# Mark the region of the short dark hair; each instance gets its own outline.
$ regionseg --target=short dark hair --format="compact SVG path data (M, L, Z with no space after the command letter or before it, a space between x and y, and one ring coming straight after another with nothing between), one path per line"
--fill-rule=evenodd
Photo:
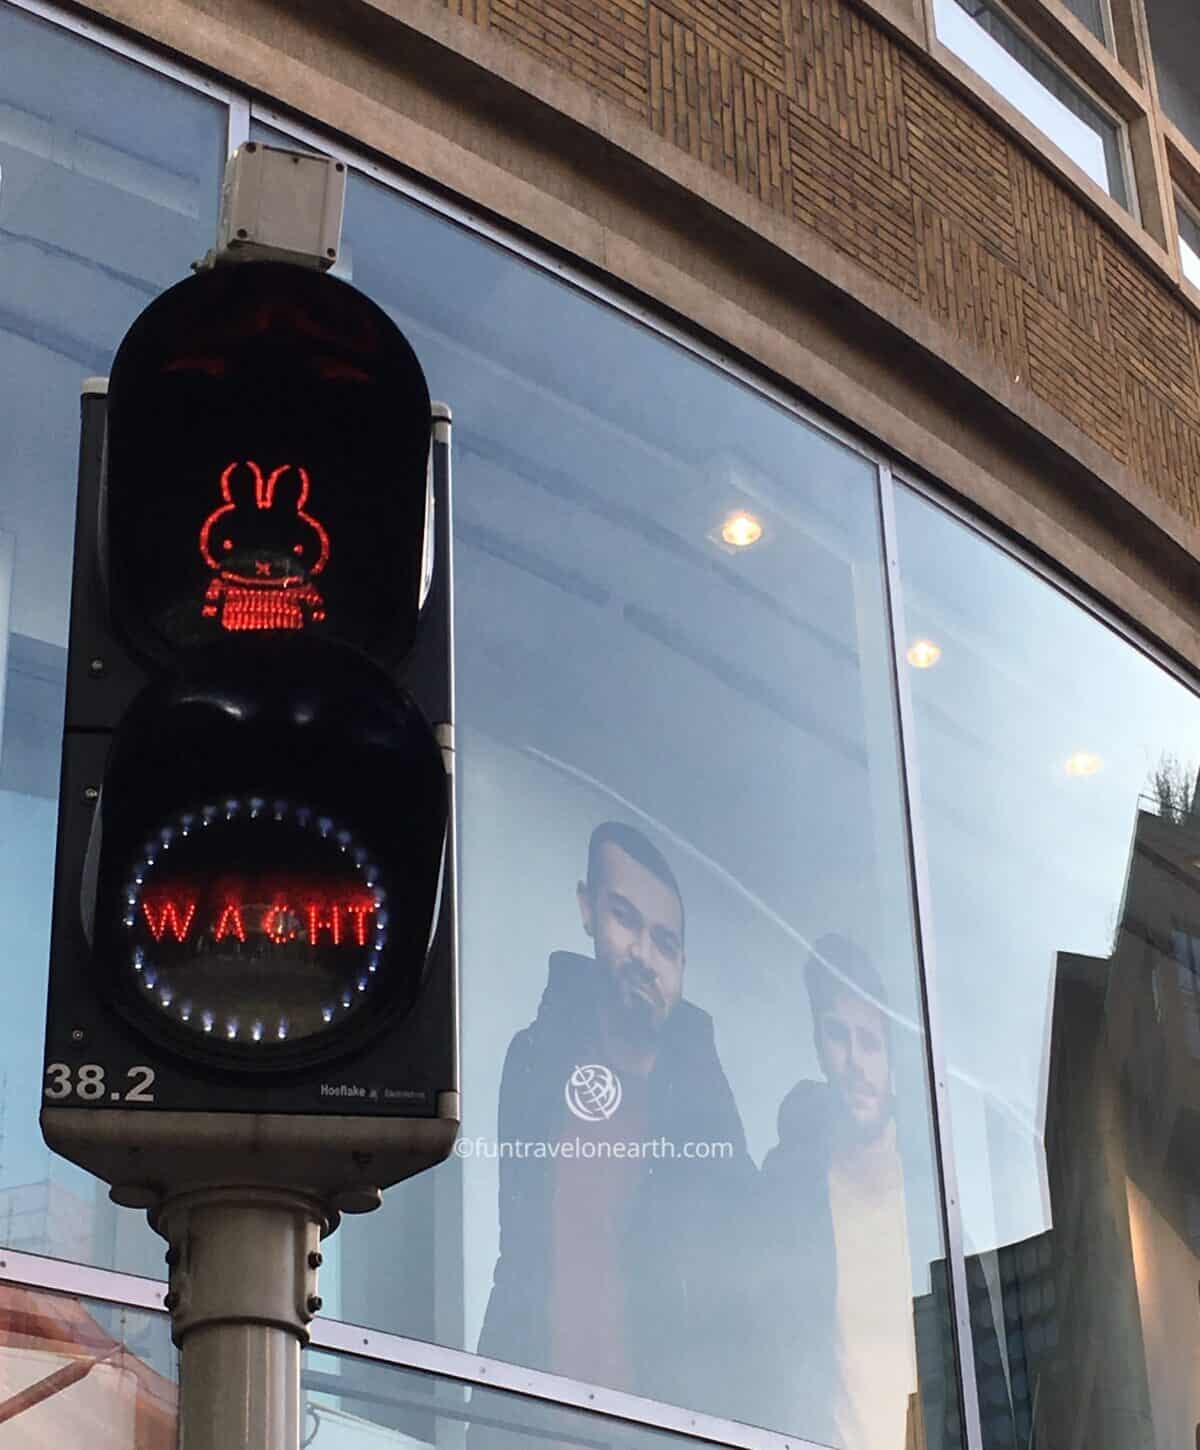
M840 992L860 996L876 1005L882 1013L890 1045L890 1015L887 1009L887 994L882 978L867 953L850 940L838 934L827 934L817 941L805 965L805 980L815 1024Z
M590 893L594 891L603 873L602 862L602 848L607 844L612 844L643 866L672 890L680 905L682 931L685 917L682 895L675 875L662 852L638 828L616 821L607 821L594 828L589 841L586 883Z

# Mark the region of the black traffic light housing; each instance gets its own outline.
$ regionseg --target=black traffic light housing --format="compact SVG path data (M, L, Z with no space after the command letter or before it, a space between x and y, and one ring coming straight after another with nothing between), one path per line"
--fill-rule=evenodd
M180 283L144 310L117 352L108 389L85 387L42 1119L49 1144L114 1185L114 1196L145 1203L190 1183L255 1182L297 1186L348 1202L436 1162L450 1150L459 1117L448 414L432 408L421 367L398 327L360 292L327 276L282 263L222 265Z
M275 262L220 266L174 287L140 314L118 350L110 380L104 530L101 538L112 619L117 631L147 658L168 663L197 644L276 621L276 633L330 636L388 662L404 658L414 641L422 579L430 400L420 364L403 335L382 310L352 287L327 275ZM292 588L278 589L280 578L295 578Z

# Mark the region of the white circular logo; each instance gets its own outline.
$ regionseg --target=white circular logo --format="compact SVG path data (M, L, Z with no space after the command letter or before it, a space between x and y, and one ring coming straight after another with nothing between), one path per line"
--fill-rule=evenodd
M621 1081L610 1068L599 1063L575 1066L565 1085L565 1100L572 1113L583 1121L596 1122L611 1119L620 1106L622 1095Z

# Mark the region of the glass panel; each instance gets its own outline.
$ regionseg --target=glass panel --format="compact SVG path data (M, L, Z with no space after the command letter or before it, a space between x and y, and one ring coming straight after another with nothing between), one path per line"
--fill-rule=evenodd
M1146 10L1158 85L1159 100L1164 112L1185 134L1194 146L1200 148L1200 81L1196 69L1196 58L1200 53L1200 11L1192 0L1146 0Z
M898 517L907 628L926 647L911 678L937 956L985 1445L1128 1447L1192 1446L1200 1423L1200 1319L1196 1312L1200 1243L1200 1158L1196 1157L1200 1040L1200 829L1195 788L1200 755L1200 701L1146 657L994 546L914 494L900 495Z
M1200 223L1188 204L1177 191L1176 196L1176 212L1179 238L1181 265L1185 278L1196 286L1200 288Z
M1112 198L1128 208L1130 203L1121 156L1119 128L1095 104L1012 23L990 0L934 0L937 37L1039 128Z
M946 1374L945 1303L929 1275L942 1253L932 1162L872 465L650 331L358 176L349 178L345 252L356 284L392 311L455 417L457 619L463 880L463 1134L456 1160L390 1192L380 1213L346 1223L329 1245L335 1311L346 1318L849 1447L893 1447L956 1434L954 1373Z
M180 278L212 242L224 141L224 112L218 105L6 5L0 11L0 331L0 627L0 695L4 709L0 756L0 902L10 966L0 1040L0 1101L3 1105L3 1152L0 1156L0 1239L14 1247L160 1273L161 1249L137 1215L114 1211L103 1187L47 1152L38 1129L44 1015L74 516L80 380L108 371L114 347L133 318L160 289Z
M413 1450L424 1445L442 1450L520 1450L524 1447L560 1447L583 1450L627 1447L631 1450L682 1450L702 1443L677 1434L478 1386L471 1388L441 1377L312 1349L304 1355L301 1378L302 1397L301 1436L305 1450Z
M0 1283L0 1441L7 1446L38 1450L86 1444L96 1450L173 1450L177 1442L177 1365L166 1316Z
M1067 8L1101 41L1108 44L1109 40L1106 27L1104 0L1065 0Z

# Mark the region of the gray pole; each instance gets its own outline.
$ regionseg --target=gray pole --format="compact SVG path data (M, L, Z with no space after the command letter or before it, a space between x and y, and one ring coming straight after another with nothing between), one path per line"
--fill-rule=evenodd
M154 1216L155 1227L167 1239L170 1282L166 1303L171 1312L173 1339L180 1349L180 1450L300 1450L300 1350L309 1341L308 1325L322 1304L316 1292L320 1234L334 1226L321 1203L302 1194L279 1189L236 1187L191 1191L168 1197Z
M272 1326L239 1323L210 1325L195 1330L184 1339L181 1356L180 1419L180 1450L298 1450L300 1342L295 1336Z

